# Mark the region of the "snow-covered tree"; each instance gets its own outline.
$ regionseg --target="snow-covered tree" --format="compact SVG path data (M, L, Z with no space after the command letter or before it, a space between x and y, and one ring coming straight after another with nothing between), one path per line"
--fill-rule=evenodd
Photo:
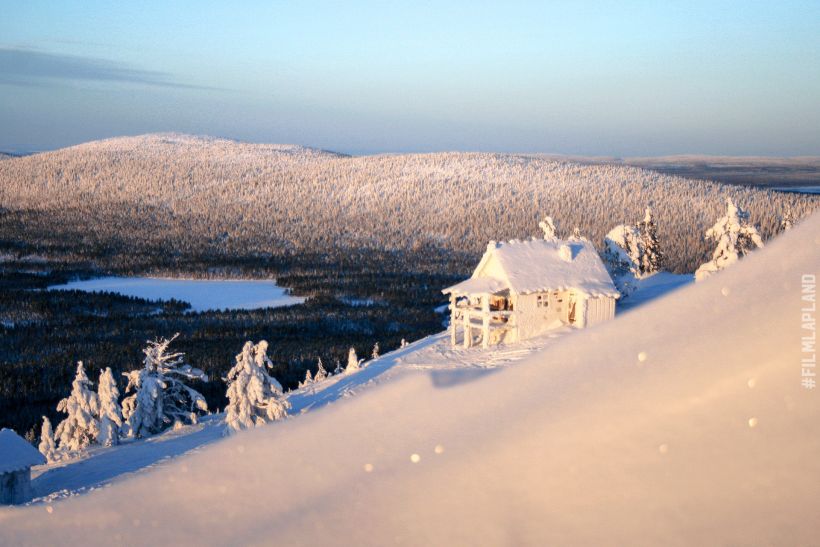
M695 273L696 280L700 281L719 271L733 264L756 248L762 248L764 244L756 228L749 223L749 213L736 206L731 198L727 198L727 208L726 215L720 218L706 233L706 238L716 242L716 247L710 260L699 267Z
M400 348L405 348L409 345L406 339L403 338L401 339Z
M226 434L258 426L268 422L285 418L291 405L284 396L281 384L266 371L274 366L267 355L268 343L264 340L255 345L249 341L245 343L241 353L236 356L235 364L224 380L228 383L227 396L229 402L226 408Z
M120 430L123 424L123 419L119 401L119 391L111 369L108 367L101 372L98 384L98 388L97 392L99 400L99 434L96 441L103 446L111 446L119 444Z
M333 371L333 375L337 375L341 374L345 372L345 369L342 368L340 360L337 358L335 361L335 367Z
M539 223L539 227L543 230L545 240L558 240L556 223L555 223L551 216L545 216L543 220Z
M301 387L306 387L312 384L314 380L313 379L310 369L306 370L304 381L300 382L298 387L303 388Z
M645 211L645 217L637 226L640 233L642 248L642 252L640 256L640 268L641 274L645 276L653 274L661 270L664 257L658 241L657 232L657 228L653 217L651 208L647 207Z
M356 352L355 348L351 347L349 351L347 365L345 369L345 373L350 373L358 371L362 362L365 360L363 359L359 359Z
M46 458L49 463L59 460L59 454L57 450L52 430L52 426L50 421L47 417L43 416L43 422L41 431L40 442L38 448L41 453Z
M788 205L784 213L781 217L780 224L780 230L785 231L790 230L793 226L795 222L794 214L790 205Z
M604 240L604 254L611 273L616 276L630 273L636 277L641 277L640 265L642 260L643 250L643 245L640 231L635 226L625 225L618 225L607 234Z
M328 375L327 371L324 369L323 364L321 358L318 358L317 367L317 372L313 379L314 383L320 382L326 379Z
M372 350L371 355L371 359L375 359L379 358L380 354L380 347L378 342L376 342L373 347Z
M171 338L149 341L144 351L143 368L123 374L128 378L126 393L133 393L123 400L123 415L126 420L129 435L133 437L141 437L158 433L177 423L196 423L198 411L207 411L207 405L203 396L197 391L185 384L185 380L208 380L203 371L192 367L184 362L184 353L168 353L168 346L179 335L175 335Z
M76 452L84 449L95 441L99 432L99 423L97 417L99 413L99 402L97 394L90 389L91 383L86 374L81 360L77 367L75 378L72 383L72 390L70 395L58 403L57 410L67 414L66 418L57 425L55 433L60 449L69 452Z

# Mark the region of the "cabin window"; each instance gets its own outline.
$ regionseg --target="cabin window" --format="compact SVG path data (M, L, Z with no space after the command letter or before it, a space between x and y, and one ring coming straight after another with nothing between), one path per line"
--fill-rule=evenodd
M548 296L546 295L538 295L537 298L537 307L548 307Z

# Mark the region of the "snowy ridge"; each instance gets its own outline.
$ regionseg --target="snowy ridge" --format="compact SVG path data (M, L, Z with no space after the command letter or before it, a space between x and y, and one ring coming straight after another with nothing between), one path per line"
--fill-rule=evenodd
M726 271L596 327L557 338L516 365L477 375L474 367L448 367L449 356L424 360L427 368L396 368L376 382L383 358L332 386L339 393L352 388L356 377L375 383L359 396L291 420L236 435L169 464L91 493L50 505L0 510L0 544L82 542L87 545L117 543L258 544L272 540L289 545L344 544L571 544L575 545L812 544L816 539L816 485L820 479L819 396L800 386L801 276L820 271L820 214L815 216ZM430 340L395 357L409 360L430 346ZM486 357L494 350L466 350Z
M0 207L41 213L44 219L93 231L102 240L134 250L156 245L182 252L203 247L218 254L242 256L302 252L327 253L329 248L375 249L381 251L442 250L451 255L471 255L470 263L484 250L487 241L530 237L544 214L553 214L565 236L578 226L580 233L598 246L612 226L642 218L645 206L653 204L660 236L674 272L694 271L711 250L701 235L722 212L727 195L748 210L765 239L778 232L780 215L790 206L797 218L808 215L820 202L820 198L721 185L675 177L624 165L581 165L530 155L475 153L406 154L351 157L296 146L255 144L175 134L163 134L111 139L0 162Z

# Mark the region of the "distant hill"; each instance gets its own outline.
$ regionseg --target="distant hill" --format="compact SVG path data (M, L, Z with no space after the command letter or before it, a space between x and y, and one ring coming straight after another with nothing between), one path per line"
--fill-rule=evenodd
M608 163L582 164L535 155L476 153L394 154L354 157L293 145L250 144L215 138L175 134L156 134L98 141L0 163L0 206L38 216L28 220L27 233L42 245L65 246L68 233L72 249L90 253L105 247L108 261L125 260L124 250L131 254L207 253L225 256L292 256L342 254L351 249L466 256L462 268L481 253L488 241L538 235L537 220L551 213L565 233L576 227L597 245L615 224L640 221L645 207L652 204L672 270L692 271L711 250L702 235L724 209L727 195L752 211L752 217L767 238L777 231L780 216L788 205L801 217L817 206L818 200L809 196L788 195L667 175L636 167Z
M820 186L820 156L784 157L744 156L674 155L669 156L620 158L605 156L577 156L546 154L541 156L559 161L570 161L583 164L606 164L627 165L649 169L663 173L693 179L707 179L729 184L781 188L808 186Z

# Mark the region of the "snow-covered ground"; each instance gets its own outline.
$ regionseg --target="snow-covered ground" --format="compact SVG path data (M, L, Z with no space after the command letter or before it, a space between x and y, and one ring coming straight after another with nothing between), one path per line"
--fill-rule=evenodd
M88 292L111 292L153 301L174 299L191 304L191 311L198 312L212 310L235 309L252 309L287 306L302 303L305 299L286 294L286 289L277 286L273 281L257 280L208 280L153 278L149 277L104 277L94 279L73 281L66 284L49 287L49 290L78 290Z
M433 336L377 360L359 372L328 382L322 390L293 393L293 414L308 410L301 416L207 444L193 452L79 497L0 510L0 544L257 544L318 545L453 544L624 545L758 544L797 545L817 544L820 471L820 394L801 385L801 337L815 334L811 302L801 299L801 276L820 273L820 216L815 216L726 271L636 308L608 323L523 344L487 350L450 348L445 334ZM203 423L200 431L217 433L218 425ZM151 441L157 445L173 441L170 434Z
M632 282L635 287L634 291L627 297L617 302L617 312L621 313L635 308L694 282L694 276L691 274L677 274L666 272L660 272L642 279L633 279Z

